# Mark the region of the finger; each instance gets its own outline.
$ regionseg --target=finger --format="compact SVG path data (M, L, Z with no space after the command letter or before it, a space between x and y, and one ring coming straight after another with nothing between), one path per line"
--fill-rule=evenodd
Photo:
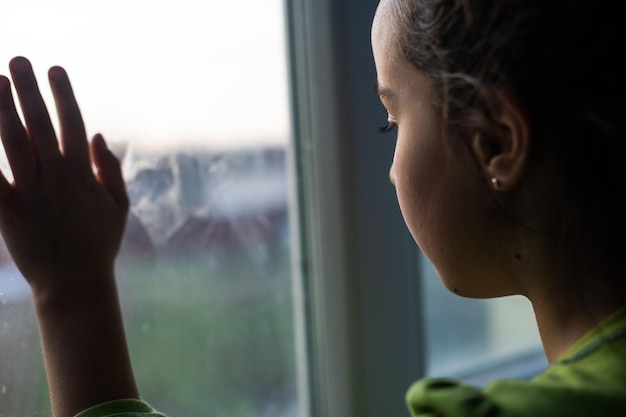
M0 211L4 205L9 201L14 192L14 188L11 185L7 180L2 172L0 172Z
M89 149L84 124L79 107L77 103L68 77L64 69L60 67L52 67L49 72L49 79L53 94L60 123L60 132L61 142L64 158L84 173L92 173L89 153Z
M101 134L96 134L91 143L91 152L93 161L97 171L97 176L102 185L107 189L117 204L121 207L127 210L129 206L129 199L127 194L124 180L122 174L121 165L118 159L108 148Z
M15 104L12 96L10 82L6 77L0 76L0 135L13 175L15 183L19 186L24 185L28 186L32 184L37 174L35 156L27 135L15 107Z
M47 165L54 164L58 164L61 156L53 127L46 107L39 90L30 62L26 59L22 57L16 57L10 63L10 68L24 117L27 131L30 139L35 149L36 156L41 168L45 169ZM45 178L49 178L49 175L44 175Z

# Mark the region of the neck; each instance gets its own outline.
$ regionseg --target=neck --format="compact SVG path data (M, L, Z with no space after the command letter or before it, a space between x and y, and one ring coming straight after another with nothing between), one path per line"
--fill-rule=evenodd
M569 275L566 285L555 285L550 288L543 286L528 294L533 306L544 350L550 363L556 362L576 341L606 318L626 305L626 299L620 292L609 286L597 281L586 279L580 275L576 276ZM585 285L590 283L594 285Z

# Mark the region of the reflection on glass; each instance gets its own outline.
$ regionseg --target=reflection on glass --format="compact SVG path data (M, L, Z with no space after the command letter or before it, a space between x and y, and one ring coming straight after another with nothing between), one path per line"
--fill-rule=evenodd
M45 93L45 68L58 63L68 68L91 135L101 130L121 160L132 206L117 268L129 345L142 396L160 410L172 416L284 417L297 415L297 406L285 156L288 136L287 84L281 1L264 2L173 1L131 1L87 2L76 0L22 0L3 9L5 23L0 29L0 38L5 40L0 61L6 63L17 54L31 58ZM29 290L0 242L0 416L49 416L45 378ZM38 29L26 38L20 28L26 25ZM0 161L0 168L8 174L7 161Z

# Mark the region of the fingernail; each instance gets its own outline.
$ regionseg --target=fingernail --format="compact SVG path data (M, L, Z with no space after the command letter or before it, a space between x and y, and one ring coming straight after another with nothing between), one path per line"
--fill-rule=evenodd
M107 150L108 148L103 136L99 133L94 136L95 143L96 141L96 146L103 150Z
M10 84L9 80L4 76L0 76L0 92L3 93L4 93L10 90L11 87Z
M14 71L19 72L27 72L32 71L32 68L29 61L26 58L22 57L15 57L11 62L11 67Z
M65 78L65 73L64 69L58 66L55 66L49 69L49 76L52 78L57 79L57 80Z

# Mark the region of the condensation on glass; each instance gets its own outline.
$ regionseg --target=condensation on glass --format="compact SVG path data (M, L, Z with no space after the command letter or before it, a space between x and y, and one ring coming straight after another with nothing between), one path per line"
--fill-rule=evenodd
M21 0L2 5L0 64L5 66L14 55L25 55L32 61L46 99L51 103L45 72L50 65L64 65L72 79L90 135L101 131L121 160L132 205L117 269L128 339L141 394L158 409L172 416L284 417L298 414L288 220L286 153L289 137L286 64L282 2L246 0L236 2L181 0L118 0L92 3L79 0ZM28 288L0 243L0 416L49 416L47 391L36 325ZM0 166L10 176L5 160Z

